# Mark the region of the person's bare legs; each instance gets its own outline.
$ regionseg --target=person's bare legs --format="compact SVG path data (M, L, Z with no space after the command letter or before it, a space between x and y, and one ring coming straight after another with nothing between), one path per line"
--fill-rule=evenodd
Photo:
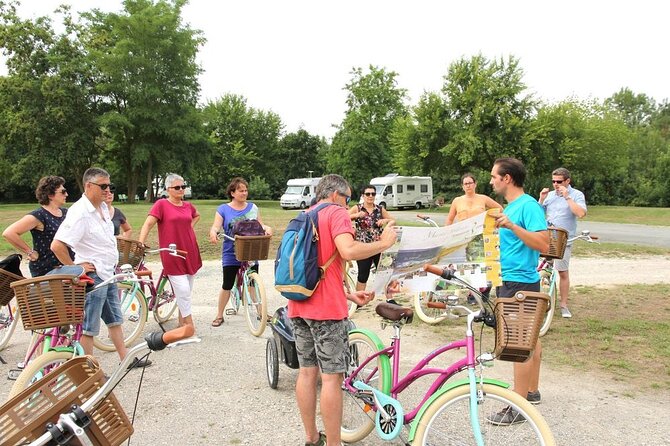
M322 374L321 375L322 384L320 396L320 401L321 415L323 422L328 445L332 445L341 446L340 430L342 422L343 400L342 388L343 374Z
M541 341L538 339L536 346L531 357L528 361L521 363L514 363L514 388L513 390L524 398L527 398L527 395L530 390L537 391L539 386L539 378L541 362L541 356L542 352Z
M560 307L567 308L568 304L569 290L570 284L569 273L568 269L564 271L559 271L559 281L560 303Z
M218 301L217 314L216 318L220 318L223 319L223 316L225 308L230 298L231 291L227 290L221 289L219 294Z
M357 282L356 285L356 290L359 291L365 291L366 287L366 283Z
M124 341L122 328L121 324L113 327L108 327L109 336L112 341L121 360L125 358L127 351ZM94 345L93 340L93 336L82 334L80 341L80 343L86 355L93 355L93 349Z
M319 434L316 422L316 407L317 379L319 371L318 367L300 367L298 377L296 383L296 398L301 417L305 432L306 442L315 443L319 440Z

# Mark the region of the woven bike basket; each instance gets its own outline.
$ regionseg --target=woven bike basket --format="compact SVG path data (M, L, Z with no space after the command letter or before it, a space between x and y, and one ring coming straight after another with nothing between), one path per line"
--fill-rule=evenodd
M10 286L13 282L24 279L23 277L2 269L0 269L0 306L6 305L12 300L14 296L14 292Z
M253 236L243 236L235 235L235 256L238 261L266 260L268 257L271 235Z
M56 422L60 414L68 411L73 404L80 405L94 394L105 382L104 372L90 355L69 360L55 370L36 382L0 407L0 440L3 445L18 445L34 441L46 432L45 425L49 422ZM122 444L133 432L133 427L114 394L110 393L90 414L91 422L87 430L88 435L94 445L116 446ZM75 439L71 444L80 444Z
M31 330L54 327L62 325L82 323L84 315L85 284L79 282L77 277L70 275L55 275L44 276L12 282L11 287L15 292L24 330Z
M495 356L501 360L516 362L523 362L529 359L535 347L550 297L545 293L522 291L517 293L512 297L498 297L495 301L494 313L496 318L496 339Z
M126 264L130 264L136 270L144 258L145 252L145 248L143 244L136 240L127 239L121 237L117 237L117 247L119 255L118 264L120 266Z
M539 255L548 259L562 259L566 248L568 236L568 231L564 229L556 227L549 227L548 229L550 237L550 243L549 248L547 252L543 252Z

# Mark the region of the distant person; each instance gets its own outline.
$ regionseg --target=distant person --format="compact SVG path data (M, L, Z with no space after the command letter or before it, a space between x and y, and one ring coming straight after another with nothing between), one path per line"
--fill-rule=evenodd
M167 198L156 201L150 210L140 232L139 241L144 244L148 234L155 224L158 228L158 239L160 248L166 248L171 244L175 244L178 249L188 252L184 258L174 256L165 251L160 252L163 271L167 274L175 294L179 315L179 326L184 328L182 336L187 337L195 335L195 327L192 315L192 297L195 275L202 266L201 256L194 229L195 224L199 221L200 215L196 209L191 203L184 200L186 185L183 177L176 174L169 174L165 181Z
M217 209L209 234L210 241L214 244L218 243L218 234L221 230L230 237L234 237L233 230L235 223L241 220L257 220L262 224L260 211L256 205L247 201L248 195L248 182L240 177L235 177L227 187L226 192L231 201L220 205ZM214 327L220 327L224 322L224 311L229 300L231 291L241 264L235 256L234 241L224 238L222 245L222 267L223 277L222 286L219 292L216 318L210 323ZM272 229L268 226L262 225L267 235L272 235ZM251 268L258 273L258 263Z
M114 236L120 236L126 238L130 237L132 232L132 228L123 212L119 209L113 206L114 196L115 192L111 191L105 198L105 202L109 210L113 225L114 225Z
M355 239L360 242L365 243L369 243L379 240L385 224L392 220L390 213L382 206L375 204L376 188L371 185L367 185L363 190L362 196L363 200L363 204L355 204L349 210L349 215L355 226ZM372 266L377 267L381 255L378 253L368 258L357 260L358 272L356 290L360 291L365 290Z
M35 193L40 207L34 210L9 226L3 232L3 237L20 252L24 253L29 261L29 270L33 277L46 275L51 270L61 265L61 263L52 251L50 247L57 230L65 219L68 211L64 206L69 195L64 185L66 180L59 176L45 176L39 180ZM33 247L28 246L21 236L30 230L33 242ZM72 250L67 250L70 261L75 258Z
M498 209L503 210L503 206L492 198L486 195L476 193L477 182L474 176L470 173L466 173L461 178L462 187L465 193L461 196L455 198L452 202L449 213L446 219L445 225L447 226L474 216L484 212L489 209Z
M549 193L549 188L543 188L540 193L539 201L546 213L546 218L549 224L567 230L570 238L576 235L577 218L582 218L588 213L584 194L571 186L570 172L563 167L555 169L552 173L552 182L554 190ZM561 314L563 318L571 318L572 314L568 308L568 302L570 282L568 269L571 256L572 241L566 247L563 258L554 260L554 268L559 272L559 289L561 298L560 305Z
M496 219L496 225L499 229L500 245L500 258L503 284L497 288L496 295L500 297L510 297L521 291L540 292L540 277L537 268L540 252L549 249L549 236L543 210L536 200L524 192L523 185L527 173L522 162L513 158L501 158L496 160L491 172L491 184L495 192L506 200L508 204L504 211ZM533 404L539 404L541 400L539 389L539 382L542 348L539 338L531 357L525 363L514 362L514 391ZM498 425L508 425L525 422L525 418L510 406L488 416L488 422Z

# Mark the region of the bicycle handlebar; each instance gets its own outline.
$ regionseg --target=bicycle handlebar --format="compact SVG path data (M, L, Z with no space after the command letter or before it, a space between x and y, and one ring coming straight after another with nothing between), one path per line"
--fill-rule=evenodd
M484 301L488 300L480 290L474 287L464 280L456 276L452 270L440 267L440 266L429 264L425 264L423 268L425 271L437 275L451 283L471 291L475 298L481 312L485 319L488 312L484 305ZM453 305L442 302L432 302L433 308L450 309L450 315L458 317L465 315L469 315L477 312L470 309L464 306L458 305Z
M167 248L148 249L144 252L148 253L153 254L161 252L168 252L170 255L184 259L188 252L186 251L177 249L176 244L172 243L173 244L169 244Z
M421 214L417 214L416 217L421 220L422 220L423 223L428 224L434 227L439 227L439 225L430 217L426 215Z
M567 240L568 242L572 242L576 240L582 240L591 243L600 243L596 241L600 237L593 235L591 235L589 230L582 230L580 234L572 237Z

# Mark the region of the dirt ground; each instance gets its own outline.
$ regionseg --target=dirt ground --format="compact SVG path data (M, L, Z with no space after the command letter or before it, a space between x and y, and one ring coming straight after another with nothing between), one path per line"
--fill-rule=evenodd
M221 277L219 262L207 262L197 276L194 300L194 316L201 343L151 354L154 365L145 371L135 421L135 434L131 440L132 445L298 445L304 443L301 421L295 404L294 387L297 371L280 364L279 389L269 389L266 376L265 355L266 343L272 333L269 327L259 339L249 335L243 314L228 317L220 328L211 327ZM607 377L552 369L544 365L540 385L543 401L539 408L548 421L559 445L647 445L668 444L667 427L669 421L670 393L664 392L643 394ZM631 259L592 259L574 258L571 265L572 285L609 286L626 283L670 283L670 259L665 257L640 257ZM442 342L426 325L418 321L403 329L403 356L407 363L420 358ZM133 370L115 391L127 412L131 416L142 372ZM28 335L19 328L8 348L0 353L8 365L0 365L0 371L6 372L16 364L25 352ZM272 262L261 263L261 270L269 296L270 312L286 303L272 288ZM375 330L384 341L388 342L390 330L382 331L378 321L369 310L353 317L357 325ZM487 372L488 376L511 381L511 364L500 361ZM104 370L111 370L118 364L115 352L98 356ZM373 433L359 445L404 444L398 439L389 443L383 442ZM5 399L13 381L7 379L0 375L0 401ZM149 320L146 331L158 328L156 322Z

